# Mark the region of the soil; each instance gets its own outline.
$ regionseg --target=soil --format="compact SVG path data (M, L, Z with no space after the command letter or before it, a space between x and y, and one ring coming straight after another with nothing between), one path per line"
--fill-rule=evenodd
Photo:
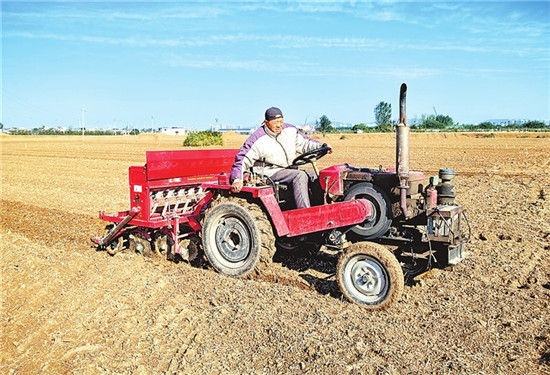
M467 258L452 269L432 270L405 286L401 300L389 311L369 312L344 300L333 277L335 258L311 259L299 253L277 257L265 275L250 279L229 278L209 268L148 258L126 251L113 256L93 248L90 238L102 233L106 223L98 219L98 211L116 212L129 209L127 167L145 164L145 150L183 150L183 137L154 135L101 137L27 136L2 136L1 260L0 374L423 374L550 374L550 133L518 133L494 134L432 133L411 135L411 168L435 176L441 167L456 170L457 202L466 208L472 232ZM321 167L347 162L360 167L392 167L395 163L395 136L390 134L364 134L356 135L328 135L323 138L335 151L318 162ZM224 148L238 148L246 137L227 133Z

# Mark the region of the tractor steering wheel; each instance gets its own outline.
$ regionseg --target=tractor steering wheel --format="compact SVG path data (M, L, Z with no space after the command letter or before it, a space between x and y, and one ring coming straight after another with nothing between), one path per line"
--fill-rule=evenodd
M293 166L299 166L304 165L308 163L313 163L324 156L330 151L330 146L329 148L325 143L322 147L309 151L295 158L292 163Z

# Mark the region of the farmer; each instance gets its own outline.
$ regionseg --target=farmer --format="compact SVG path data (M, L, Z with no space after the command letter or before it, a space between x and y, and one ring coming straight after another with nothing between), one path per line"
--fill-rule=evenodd
M240 192L243 186L243 172L249 170L255 165L261 166L265 162L264 174L273 181L292 185L296 208L306 208L311 206L309 194L309 189L320 191L318 177L313 170L302 170L295 168L289 168L297 154L301 154L325 146L329 146L306 136L294 126L284 122L283 114L279 108L271 107L265 111L265 121L245 142L235 157L235 162L232 167L230 179L232 183L231 191L235 193ZM329 154L333 151L329 149Z

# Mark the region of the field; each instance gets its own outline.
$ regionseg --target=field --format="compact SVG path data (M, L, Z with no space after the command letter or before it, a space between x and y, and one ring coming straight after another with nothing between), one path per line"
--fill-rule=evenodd
M467 259L450 270L432 270L405 287L404 296L393 310L370 313L341 299L334 278L317 270L309 259L298 257L272 263L269 276L248 280L227 278L207 268L146 258L126 251L113 257L93 249L89 238L102 233L105 223L98 219L98 210L112 212L128 209L128 166L144 164L146 150L182 149L183 138L157 135L103 137L53 136L2 136L1 247L0 373L7 374L448 374L550 374L550 133L467 134L448 133L444 134L411 134L411 168L434 176L440 168L456 169L457 202L466 207L473 232ZM335 151L320 161L321 167L346 162L359 166L395 166L395 136L390 134L362 134L324 137ZM224 147L237 149L246 137L228 133Z

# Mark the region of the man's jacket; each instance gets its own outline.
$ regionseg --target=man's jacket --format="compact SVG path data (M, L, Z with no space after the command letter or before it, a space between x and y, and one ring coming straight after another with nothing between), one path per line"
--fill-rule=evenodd
M265 157L265 167L262 172L267 176L271 176L278 171L291 165L297 154L301 154L321 147L322 143L308 137L299 131L295 126L285 123L280 134L276 134L269 129L265 124L256 130L245 142L235 157L235 162L231 171L231 182L238 179L243 179L243 171L251 171L255 165L255 172L259 172Z

